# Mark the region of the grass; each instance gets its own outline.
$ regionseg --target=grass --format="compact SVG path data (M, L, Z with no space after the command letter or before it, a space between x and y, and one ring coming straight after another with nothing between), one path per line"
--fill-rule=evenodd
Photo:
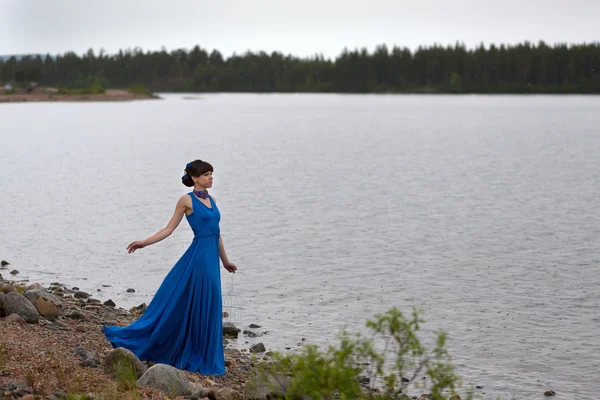
M133 361L124 357L119 360L115 369L117 387L118 391L123 392L127 392L131 391L132 398L138 398L137 381L137 371Z
M4 343L0 343L0 371L3 371L6 365L6 346Z

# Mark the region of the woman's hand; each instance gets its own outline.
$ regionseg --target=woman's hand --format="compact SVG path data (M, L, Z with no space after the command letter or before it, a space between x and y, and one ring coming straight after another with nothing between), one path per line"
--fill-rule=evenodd
M128 253L132 253L136 251L134 250L140 249L146 247L146 243L145 245L144 241L134 241L127 246L127 251Z
M234 263L228 262L227 263L223 263L224 268L229 272L232 273L236 273L234 272L238 269L237 268Z

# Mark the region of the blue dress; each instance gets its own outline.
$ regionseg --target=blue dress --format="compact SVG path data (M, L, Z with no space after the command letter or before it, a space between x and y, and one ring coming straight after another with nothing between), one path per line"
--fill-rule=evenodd
M209 197L212 208L207 207L195 197L193 193L189 193L192 199L193 212L185 217L194 232L194 238L190 246L169 272L142 316L127 327L103 326L103 332L114 348L121 347L131 350L140 360L168 364L180 369L207 375L211 374L220 375L225 373L222 328L222 303L219 255L220 213L213 199Z

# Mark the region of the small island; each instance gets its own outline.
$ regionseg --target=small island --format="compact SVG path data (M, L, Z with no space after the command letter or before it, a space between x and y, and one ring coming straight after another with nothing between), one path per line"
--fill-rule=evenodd
M44 87L37 86L34 82L25 88L14 88L8 85L4 87L0 87L0 103L25 102L65 102L96 101L126 101L156 99L161 98L143 86L133 86L127 89L106 89L100 86L95 86L87 88L66 88Z

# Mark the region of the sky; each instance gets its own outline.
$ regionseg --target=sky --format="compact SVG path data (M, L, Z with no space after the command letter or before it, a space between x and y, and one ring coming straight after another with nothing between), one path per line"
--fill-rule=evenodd
M321 54L327 58L335 58L345 47L351 50L364 47L371 51L378 45L407 47L413 50L422 45L463 43L471 48L481 44L514 44L528 40L535 43L542 39L549 44L595 42L600 41L600 0L412 0L142 0L50 0L0 0L0 55L41 53L62 54L70 50L82 55L90 48L97 52L101 49L110 54L126 49L159 50L190 49L197 45L208 50L217 49L226 57L248 51L277 51L301 57Z

